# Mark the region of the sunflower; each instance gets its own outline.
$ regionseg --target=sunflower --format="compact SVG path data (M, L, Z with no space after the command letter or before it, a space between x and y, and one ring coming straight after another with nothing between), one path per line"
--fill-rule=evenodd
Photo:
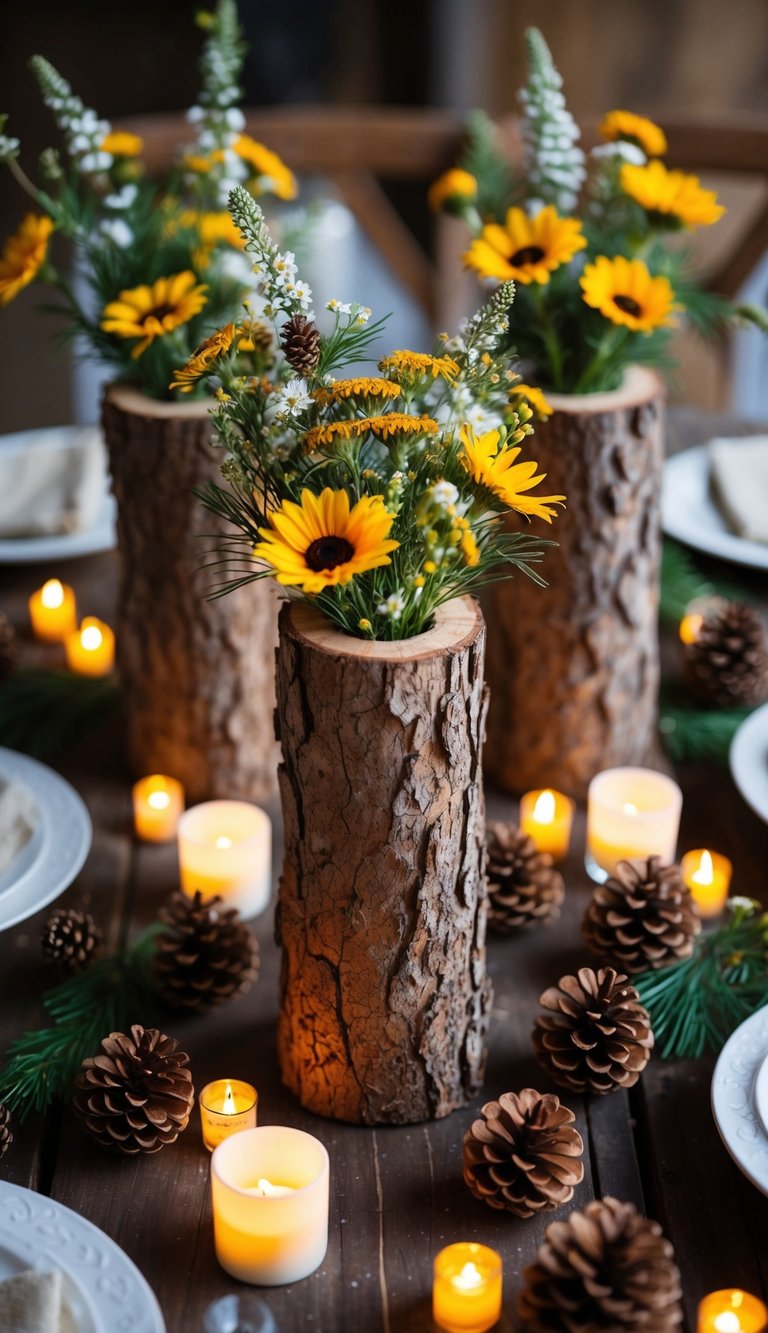
M548 282L551 272L570 260L576 252L584 248L587 243L581 232L581 223L578 219L560 217L553 205L548 205L530 218L522 208L513 207L508 210L504 226L494 223L484 226L480 237L476 238L463 258L466 266L484 278L494 278L504 281L512 279L524 284Z
M673 322L674 292L667 278L663 276L653 277L644 263L638 259L629 260L623 256L612 257L598 256L595 261L587 265L580 280L583 300L615 324L646 333Z
M477 198L478 186L477 178L468 171L458 168L454 168L447 171L432 183L428 192L428 203L431 210L437 212L446 205L460 206L465 199L473 201Z
M642 149L649 157L657 157L667 151L667 140L663 130L648 118L625 110L614 110L606 114L599 127L599 132L605 141L612 142L622 140L632 142Z
M233 144L233 150L251 169L254 175L259 178L261 192L270 192L283 200L291 200L297 197L298 188L295 176L276 153L246 134L240 134Z
M431 376L434 381L439 377L450 383L456 378L460 371L458 363L447 355L435 356L399 348L378 362L379 369L385 374L394 376L399 380L414 383Z
M259 529L263 540L254 547L254 556L272 566L278 583L300 587L306 595L314 595L329 587L348 584L355 575L391 563L389 553L400 545L388 536L395 516L387 511L382 496L363 496L351 509L347 492L325 488L319 496L307 489L302 490L300 504L286 499L270 516L271 528Z
M157 279L151 286L145 285L122 291L118 299L106 305L102 313L101 329L124 338L137 338L141 340L130 352L133 359L139 358L155 339L173 331L196 316L206 303L206 286L197 284L195 273L188 270L181 273Z
M521 448L500 444L500 432L496 429L477 437L470 426L463 426L461 432L462 451L459 460L473 481L500 500L510 509L530 517L539 517L550 523L556 514L552 506L564 504L566 496L560 495L531 497L523 494L542 481L547 474L536 475L537 464L532 461L515 463Z
M145 144L143 138L136 134L124 131L112 131L105 137L100 146L100 151L119 157L134 157L140 155Z
M523 400L539 420L544 420L553 414L553 409L540 388L522 382L514 385L510 391L510 401L514 404Z
M36 277L46 258L48 242L54 226L50 218L30 213L24 218L16 232L6 240L0 259L0 305L6 305L27 285Z
M658 221L670 225L693 226L714 224L725 214L725 208L717 203L716 193L701 186L698 177L674 170L669 170L659 161L654 159L643 167L625 163L621 168L620 179L621 189Z
M401 390L399 385L388 379L361 376L353 378L338 380L318 389L315 394L319 404L324 407L333 402L343 401L352 398L394 398L400 395Z
M208 372L217 359L229 350L236 335L239 331L234 323L229 323L206 339L193 353L183 368L176 370L169 389L185 393L191 391L199 379Z

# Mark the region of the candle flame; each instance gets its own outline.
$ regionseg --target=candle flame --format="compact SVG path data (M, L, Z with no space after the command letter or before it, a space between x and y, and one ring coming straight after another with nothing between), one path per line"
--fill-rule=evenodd
M223 835L216 838L215 842L215 846L220 849L224 849L231 848L233 845L232 839Z
M82 647L89 651L93 651L97 649L101 646L103 638L101 630L94 623L82 628L80 636Z
M236 1108L231 1084L228 1081L226 1088L222 1109L222 1113L226 1115L236 1114Z
M535 803L532 813L532 819L541 824L549 824L553 822L555 815L555 796L553 790L548 789L541 791Z
M459 1273L454 1276L452 1280L454 1286L462 1290L470 1290L475 1289L483 1284L484 1278L474 1262L470 1261L465 1263Z
M698 639L704 620L704 616L699 613L690 613L684 616L679 626L679 636L683 644L688 645L694 644Z
M630 802L625 802L623 806L623 811L626 815L633 816L638 815L638 808L634 803Z
M725 1311L715 1316L713 1323L713 1327L716 1333L741 1333L742 1328L742 1324L738 1315L731 1311Z
M691 875L691 880L697 884L707 886L713 885L714 875L712 858L709 851L703 850L701 856L699 866Z
M41 602L43 606L49 609L55 609L61 607L64 601L64 591L62 583L57 579L51 579L44 584L41 593Z
M257 1181L256 1192L265 1197L282 1197L294 1192L294 1187L285 1185L276 1184L265 1178L261 1178Z
M156 810L163 810L168 808L170 804L170 796L168 792L163 790L156 790L149 793L147 797L147 802L149 806Z

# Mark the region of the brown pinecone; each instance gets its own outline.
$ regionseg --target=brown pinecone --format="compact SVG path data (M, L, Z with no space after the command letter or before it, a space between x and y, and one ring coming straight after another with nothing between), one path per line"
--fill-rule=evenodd
M294 315L284 324L280 334L280 343L287 361L300 375L307 375L313 371L318 364L320 352L320 334L315 324L303 315Z
M72 972L81 971L98 955L102 941L102 933L89 913L73 909L57 909L47 919L41 941L43 953L51 961Z
M582 934L590 950L600 958L614 963L629 975L663 967L690 956L693 951L694 940L701 928L701 922L689 888L684 884L678 865L664 866L659 856L652 856L638 867L629 862L620 862L615 876L595 888L582 923Z
M518 1094L507 1093L483 1106L480 1116L465 1134L463 1154L465 1182L472 1194L495 1209L506 1210L522 1218L527 1218L542 1210L550 1211L572 1199L575 1184L582 1182L584 1171L582 1162L583 1140L573 1125L576 1117L554 1094L543 1095L529 1088Z
M489 894L489 926L498 933L509 933L541 923L550 924L558 918L564 897L564 881L549 854L538 851L531 838L513 824L490 823L487 832L487 878Z
M155 1030L133 1025L129 1034L114 1032L102 1041L99 1055L85 1060L75 1080L74 1110L82 1119L86 1130L102 1147L130 1155L153 1153L174 1142L187 1125L195 1101L188 1056L178 1049L178 1041Z
M768 698L768 633L760 617L753 608L742 603L718 600L704 617L694 642L683 646L685 676L690 689L703 702L720 707L751 707Z
M607 1093L634 1085L648 1062L654 1042L649 1016L626 977L609 967L596 971L582 967L576 976L566 976L542 994L539 1001L549 1012L540 1016L534 1024L532 1039L537 1060L556 1082L577 1092Z
M5 1103L0 1103L0 1159L5 1153L13 1142L13 1135L11 1129L11 1114Z
M551 1222L534 1263L524 1269L525 1285L517 1299L517 1315L524 1333L617 1333L621 1330L638 1330L642 1333L671 1333L682 1326L681 1281L672 1246L663 1235L659 1224L643 1217L632 1204L609 1198L591 1201L582 1211L575 1211L564 1221Z
M222 899L217 896L204 902L199 890L192 899L181 893L175 893L158 915L168 929L157 937L153 969L153 987L167 1004L176 1009L210 1009L247 990L256 978L258 969L258 945L249 927L243 923L235 909L221 909Z
M18 648L16 634L14 627L6 615L0 611L0 686L13 675L18 665Z

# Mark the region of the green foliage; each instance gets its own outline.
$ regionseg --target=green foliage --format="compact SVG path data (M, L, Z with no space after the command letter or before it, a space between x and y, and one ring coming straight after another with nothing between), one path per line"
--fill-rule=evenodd
M659 711L659 729L664 746L672 760L677 763L705 761L718 764L726 764L732 740L738 728L752 710L748 709L705 709L695 704L682 686L664 682L661 692Z
M57 754L115 715L118 705L118 689L114 677L88 677L69 672L21 668L0 687L0 744L42 759Z
M472 174L478 182L477 209L482 219L488 216L502 217L509 205L513 190L510 168L498 146L497 129L490 117L483 110L473 110L467 118L467 142L460 159L460 167Z

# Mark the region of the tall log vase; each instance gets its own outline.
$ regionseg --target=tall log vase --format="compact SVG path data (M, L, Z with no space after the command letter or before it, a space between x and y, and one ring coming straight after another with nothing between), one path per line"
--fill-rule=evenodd
M484 624L477 602L461 597L439 609L432 631L394 643L362 642L338 632L307 603L287 603L280 612L278 662L278 722L283 758L279 774L285 829L285 860L280 886L277 924L282 960L278 1047L283 1079L309 1111L364 1124L417 1122L444 1116L472 1098L482 1081L491 990L485 970L484 803L480 757L485 719Z
M211 602L212 572L202 568L213 545L209 535L224 530L192 491L219 476L220 454L213 448L206 402L172 403L152 400L130 387L116 385L106 389L102 415L116 508L121 569L116 625L116 651L126 726L128 759L136 774L167 773L182 781L190 800L224 796L263 801L276 793L277 752L273 736L274 686L277 598L273 583L267 579Z
M506 792L553 786L581 798L591 778L601 769L646 761L654 745L659 676L658 615L660 551L660 512L664 419L663 389L656 374L637 366L629 371L621 388L613 392L578 396L549 396L554 415L536 428L534 457L547 476L546 491L567 495L566 508L551 531L535 520L535 528L558 542L541 568L549 588L543 592L523 577L492 585L483 599L488 623L488 676L491 694L485 769Z

